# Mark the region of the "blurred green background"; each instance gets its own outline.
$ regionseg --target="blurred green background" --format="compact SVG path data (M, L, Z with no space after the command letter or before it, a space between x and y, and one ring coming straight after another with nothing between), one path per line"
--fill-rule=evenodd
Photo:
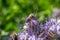
M53 11L53 9L58 8L60 7L60 0L0 0L0 36L0 40L2 40L1 37L4 35L8 35L14 31L18 33L19 30L20 32L23 28L21 27L23 27L25 22L26 22L26 17L31 13L35 14L37 18L39 21L39 22L44 23L44 21L48 19L52 13Z

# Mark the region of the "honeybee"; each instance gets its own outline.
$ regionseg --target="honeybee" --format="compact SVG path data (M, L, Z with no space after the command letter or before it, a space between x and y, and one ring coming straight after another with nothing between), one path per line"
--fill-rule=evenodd
M14 32L10 35L11 40L17 40L17 34L18 33Z
M33 15L35 14L30 14L27 18L27 22L31 21L31 19L35 19L37 18Z

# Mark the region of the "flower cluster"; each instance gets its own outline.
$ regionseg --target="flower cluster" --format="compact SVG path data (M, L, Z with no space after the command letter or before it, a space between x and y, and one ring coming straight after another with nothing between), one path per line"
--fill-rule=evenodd
M20 40L54 40L55 35L57 38L60 38L60 19L52 18L47 21L46 22L46 23L41 26L37 26L39 25L39 23L35 16L31 14L27 19L27 20L24 26L24 31L21 33L22 32L18 33L17 39Z

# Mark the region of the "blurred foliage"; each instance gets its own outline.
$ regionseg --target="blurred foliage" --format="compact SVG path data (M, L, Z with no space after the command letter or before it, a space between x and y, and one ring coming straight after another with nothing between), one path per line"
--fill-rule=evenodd
M36 16L40 22L43 22L48 19L52 12L53 8L57 7L55 8L60 7L60 0L0 0L0 29L5 31L8 32L14 31L18 32L19 28L18 30L19 26L22 27L23 27L24 24L27 16L31 13L35 14Z

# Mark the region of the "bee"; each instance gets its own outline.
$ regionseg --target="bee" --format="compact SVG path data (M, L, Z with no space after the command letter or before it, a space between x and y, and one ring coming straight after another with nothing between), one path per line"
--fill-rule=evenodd
M52 38L54 38L55 34L53 32L49 31L48 35Z
M24 29L31 28L31 21L32 17L35 17L33 16L35 15L31 14L27 17L26 22L25 26L24 24Z
M14 32L10 35L11 40L17 40L17 34L18 33Z
M33 15L35 14L30 14L27 18L27 22L31 21L31 19L35 19L37 18Z

